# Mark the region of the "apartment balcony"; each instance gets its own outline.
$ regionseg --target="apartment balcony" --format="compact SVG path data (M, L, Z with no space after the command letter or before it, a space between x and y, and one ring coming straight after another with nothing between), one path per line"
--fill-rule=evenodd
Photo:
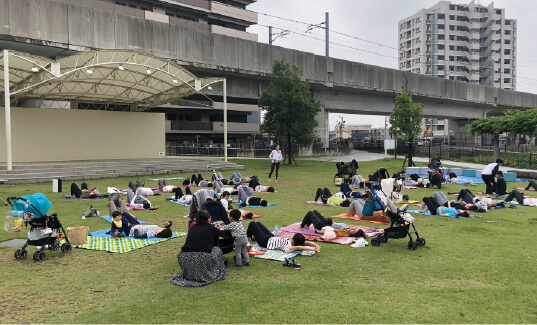
M256 34L246 32L233 29L220 26L216 25L211 25L210 30L213 33L242 39L257 42L258 40L258 35Z
M228 17L238 20L245 21L251 24L258 24L258 14L255 12L235 7L223 4L215 1L211 1L211 13L217 15Z
M246 123L228 122L228 132L233 133L239 133L246 134L259 133L260 131L260 125L256 123ZM212 128L213 132L219 133L224 131L224 129L223 122L212 122Z

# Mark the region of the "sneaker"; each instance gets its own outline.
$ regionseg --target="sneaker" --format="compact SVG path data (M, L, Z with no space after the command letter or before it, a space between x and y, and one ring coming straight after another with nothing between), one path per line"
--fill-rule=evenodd
M248 262L243 264L245 265L243 266L250 266L250 263Z
M242 267L242 266L238 264L234 264L233 267Z
M517 207L517 205L513 204L512 203L509 207L509 208L514 209L518 208Z
M404 204L399 210L403 212L407 212L405 211L407 210L409 205L408 204Z

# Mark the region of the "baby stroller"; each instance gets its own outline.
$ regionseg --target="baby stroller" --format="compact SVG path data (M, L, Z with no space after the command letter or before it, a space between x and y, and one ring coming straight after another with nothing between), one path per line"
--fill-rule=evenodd
M29 245L36 246L38 250L33 254L33 259L40 262L44 261L46 257L45 249L49 249L53 251L60 249L64 253L68 253L72 250L72 246L69 241L67 234L58 218L56 212L50 216L46 215L52 204L43 193L36 193L32 195L25 195L22 197L16 197L12 196L7 199L12 208L12 215L18 217L23 217L26 224L30 224L31 228L28 234L28 239L24 246L16 251L14 255L16 259L25 260L27 257L26 247ZM66 242L60 245L60 238L64 238Z
M386 168L380 167L369 179L369 183L375 185L380 185L382 180L390 178L390 175Z
M380 246L381 243L386 243L389 238L397 239L409 236L408 249L416 250L419 246L423 246L426 244L426 240L422 237L420 237L413 223L414 219L410 214L401 211L397 209L395 212L390 209L386 209L385 213L390 219L390 227L385 229L384 232L371 239L372 246ZM412 235L416 234L416 239L414 242Z
M345 183L351 183L353 176L357 174L356 170L359 168L357 162L354 158L351 162L347 163L340 162L336 163L337 171L337 172L334 176L334 183L336 179L337 178L342 178Z
M441 167L442 163L441 164L440 158L432 158L429 163L428 168L428 175L431 186L437 186L439 190L443 184L441 183L445 181L443 168Z

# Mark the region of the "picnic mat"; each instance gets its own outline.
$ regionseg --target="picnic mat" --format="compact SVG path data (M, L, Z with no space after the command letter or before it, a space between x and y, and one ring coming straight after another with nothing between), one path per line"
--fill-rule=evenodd
M173 203L179 204L185 206L190 207L190 204L182 203L177 200L175 200L175 196L169 196L171 197L167 197L166 200Z
M346 245L350 244L357 240L360 237L336 237L336 239L330 240L325 240L321 239L322 234L316 233L314 227L310 226L310 228L301 230L294 229L301 225L299 222L287 226L280 229L280 236L287 237L292 237L296 233L300 233L304 235L308 240L328 242L341 244ZM375 236L383 232L383 229L373 228L374 227L357 226L361 229L366 233L367 238Z
M358 215L354 215L351 217L349 217L346 213L342 213L342 214L331 216L331 218L337 218L354 220L359 221L372 223L379 224L383 224L387 225L390 223L385 223L373 220L365 220L361 219Z
M112 222L112 218L109 216L107 216L99 215L99 217L109 222L110 223ZM137 221L141 224L145 224L145 222L140 220Z
M326 204L321 201L307 201L304 203L310 204L326 206L330 207L339 208L347 208L349 207L335 206L331 206L333 205Z
M174 232L171 238L159 238L137 239L130 237L126 237L115 239L108 235L100 236L91 235L87 237L87 244L83 245L74 245L75 248L104 251L115 253L124 253L155 244L174 238L185 236L187 233ZM105 232L109 230L102 230Z
M523 188L520 187L516 189L518 190L521 191L519 190L528 191L536 191L536 190L532 188L528 189Z
M416 189L419 187L415 186L405 185L404 188L409 189Z
M274 206L278 205L275 203L268 203L267 206L255 206L249 205L245 207L252 208L262 208L267 207ZM237 201L233 201L233 204L241 204Z
M83 199L81 198L77 198L73 196L69 195L64 195L62 196L66 199L85 200L83 201L92 200L104 199L107 197L103 196L99 196L95 198L87 198Z
M419 212L419 210L408 210L405 212L419 214L430 216L433 216L442 217L438 215L434 215L429 212L430 211L424 212ZM451 218L464 219L468 217L456 216L453 217L449 216L441 216L444 217L449 217ZM477 216L470 215L470 218L474 218Z
M183 177L174 177L172 178L159 178L161 179L153 178L149 178L146 180L155 181L159 181L160 179L167 180L175 180L186 179Z
M413 204L418 203L421 201L413 200L409 200L407 201L403 201L395 202L393 203L400 204Z
M315 251L297 251L290 253L286 253L282 251L276 250L269 250L261 247L257 244L252 246L252 251L256 252L260 252L264 254L258 255L252 255L253 257L263 259L280 261L284 262L286 258L289 259L293 258L299 255L306 256L311 256L315 254Z

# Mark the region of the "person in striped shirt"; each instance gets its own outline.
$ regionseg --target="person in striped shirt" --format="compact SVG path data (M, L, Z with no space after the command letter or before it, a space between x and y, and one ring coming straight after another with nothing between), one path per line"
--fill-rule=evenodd
M310 241L306 241L304 235L297 233L291 238L285 237L275 237L261 222L250 222L247 231L247 237L258 242L259 246L274 250L280 250L288 253L300 250L313 250L320 253L320 246Z

